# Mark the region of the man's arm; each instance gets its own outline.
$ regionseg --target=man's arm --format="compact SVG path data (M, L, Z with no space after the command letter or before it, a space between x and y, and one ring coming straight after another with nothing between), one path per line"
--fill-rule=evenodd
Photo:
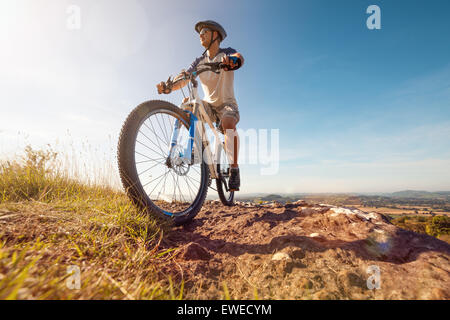
M174 91L180 89L188 84L189 80L183 80L185 81L180 81L180 82L173 86L172 90L164 90L165 88L165 82L161 82L157 85L157 89L159 94L164 93L168 94L172 91ZM186 71L189 75L194 70L203 58L203 56L199 56L201 57L196 58ZM174 78L174 81L181 76L182 76L184 71L181 71L179 75Z

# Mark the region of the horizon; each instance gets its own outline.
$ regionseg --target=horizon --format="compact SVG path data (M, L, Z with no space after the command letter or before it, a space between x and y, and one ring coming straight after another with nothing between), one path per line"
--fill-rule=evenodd
M249 195L264 194L285 195L291 195L302 194L300 195L309 194L389 194L405 192L413 192L434 193L450 193L450 190L446 191L446 190L431 191L423 190L397 190L399 191L383 192L295 192L291 193L277 192L271 193L273 192L264 192L244 193L240 193L240 195Z
M0 55L0 86L0 160L19 156L28 144L35 148L45 148L48 143L63 156L71 170L88 178L97 178L115 187L121 187L117 171L116 148L121 126L132 109L143 101L161 99L179 105L183 96L181 90L169 95L157 95L155 84L184 69L204 51L193 27L198 20L212 19L221 23L229 34L220 47L232 47L243 54L246 64L235 72L235 92L241 119L237 127L245 131L279 130L279 144L269 143L271 151L279 148L276 174L261 174L269 165L259 153L256 163L249 163L249 150L241 148L241 190L238 196L255 193L275 194L314 193L390 193L408 190L450 190L450 42L442 40L442 34L450 34L450 20L446 17L450 3L444 0L405 2L350 0L343 3L321 0L227 2L230 7L238 7L239 11L218 10L210 1L200 0L192 4L180 0L162 4L157 1L80 0L68 1L46 0L40 1L18 0L0 3L0 39L4 45ZM368 29L366 8L374 4L381 9L381 29Z

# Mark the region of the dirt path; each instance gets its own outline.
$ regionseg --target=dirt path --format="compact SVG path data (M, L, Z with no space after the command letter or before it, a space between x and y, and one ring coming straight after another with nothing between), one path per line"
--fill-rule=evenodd
M165 238L164 247L180 247L175 260L191 293L186 298L208 299L223 298L227 289L232 299L252 299L256 297L265 299L450 299L450 245L433 237L404 230L392 225L382 214L368 213L355 209L340 208L329 205L310 204L303 201L285 205L239 205L232 207L225 207L217 201L207 201L198 216L188 225L175 228Z

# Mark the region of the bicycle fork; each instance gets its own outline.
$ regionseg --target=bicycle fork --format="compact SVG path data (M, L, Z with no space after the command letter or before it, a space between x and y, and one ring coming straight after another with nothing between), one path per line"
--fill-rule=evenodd
M191 164L193 163L193 156L192 158L194 142L195 134L195 130L198 119L192 112L188 110L183 110L190 115L189 132L189 136L186 148L182 151L176 149L178 138L181 126L182 125L179 119L176 120L174 124L174 128L172 133L170 149L168 155L168 159L172 159L175 158L180 159L180 163ZM176 156L174 152L179 152Z
M177 119L174 124L174 129L172 133L171 139L171 143L169 153L166 162L167 166L171 168L175 165L180 165L185 164L190 165L194 164L195 158L193 155L194 139L200 139L199 150L195 151L200 153L200 161L205 160L208 165L211 179L218 179L219 175L217 172L215 163L213 159L210 150L208 153L209 148L205 150L206 154L207 155L203 155L202 151L203 135L201 135L201 138L196 138L195 135L200 132L196 129L198 118L189 110L183 110L189 114L190 114L189 133L189 137L187 145L185 149L179 148L177 143L180 129L182 124L181 124L180 120ZM223 143L218 142L223 148ZM216 143L216 149L218 146L216 141ZM205 131L201 130L204 134ZM206 156L206 159L202 159Z

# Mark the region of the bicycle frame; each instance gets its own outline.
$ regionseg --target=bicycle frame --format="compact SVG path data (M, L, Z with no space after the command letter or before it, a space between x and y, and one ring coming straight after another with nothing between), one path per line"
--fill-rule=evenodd
M212 179L219 179L219 175L217 171L216 159L215 155L220 151L219 147L223 147L217 131L205 109L203 102L200 98L198 92L198 86L195 82L190 89L191 82L188 85L189 94L189 98L187 102L181 104L179 107L190 114L189 133L189 137L186 149L185 149L183 154L180 154L180 157L184 163L191 164L194 141L198 132L200 132L201 142L206 147L201 161L206 160L210 170L210 175ZM168 156L170 156L172 153L177 141L181 124L177 118L174 125L174 128L171 139L171 145ZM209 141L206 136L205 122L208 124L215 136L215 151L213 155L211 150Z

